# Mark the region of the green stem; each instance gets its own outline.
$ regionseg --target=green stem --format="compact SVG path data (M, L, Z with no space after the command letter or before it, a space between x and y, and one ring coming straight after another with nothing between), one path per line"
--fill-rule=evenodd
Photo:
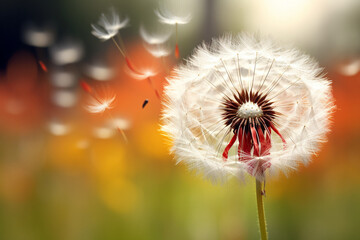
M258 180L256 180L256 191L257 201L258 217L259 225L261 236L261 240L267 240L268 238L267 233L265 216L263 198L263 191L262 182Z

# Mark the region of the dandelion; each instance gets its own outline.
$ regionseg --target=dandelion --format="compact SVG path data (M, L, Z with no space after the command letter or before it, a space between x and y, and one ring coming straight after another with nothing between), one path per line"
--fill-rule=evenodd
M243 35L227 36L214 41L210 46L204 45L198 48L187 64L177 68L165 89L165 98L162 129L173 141L172 151L177 161L186 163L189 167L202 173L213 181L225 180L229 176L241 177L248 175L255 177L262 239L266 239L265 218L264 220L262 197L265 193L261 183L265 181L265 175L295 169L299 163L307 163L312 155L318 150L319 144L325 140L325 135L329 130L329 117L333 109L333 102L330 83L322 74L322 70L314 60L298 51L279 47L270 41Z
M176 15L170 12L166 9L163 7L158 8L160 9L155 10L155 14L156 14L160 22L166 24L171 25L175 25L175 36L176 40L175 49L175 57L178 58L180 57L179 47L178 46L178 25L183 25L189 23L192 17L191 14L188 13L188 14L184 16Z

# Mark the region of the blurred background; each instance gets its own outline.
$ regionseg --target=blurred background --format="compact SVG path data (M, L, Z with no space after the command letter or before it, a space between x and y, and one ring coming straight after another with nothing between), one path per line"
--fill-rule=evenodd
M270 239L358 239L360 208L360 156L359 152L360 138L360 2L355 0L261 0L249 1L227 0L169 1L135 0L101 1L69 0L55 1L33 0L1 0L0 6L0 240L71 239L258 239L254 182L250 179L245 185L234 180L222 185L215 185L189 172L181 165L177 167L168 152L169 146L159 132L160 101L154 92L154 88L161 92L166 77L173 66L185 59L198 44L225 33L258 32L292 44L318 59L332 81L337 106L329 139L309 166L303 167L288 176L280 176L267 182L267 194L265 205ZM130 26L120 31L127 54L137 67L156 69L156 76L152 76L152 85L127 74L125 61L111 40L102 42L91 34L91 23L96 23L101 13L112 7L122 16L129 16ZM141 25L150 31L166 28L158 20L154 12L162 4L173 11L192 12L191 22L178 28L179 59L174 58L175 31L165 45L171 51L159 58L151 55L138 32ZM101 96L117 96L111 107L103 113L93 114L86 111L85 107L91 95L79 87L82 80ZM125 132L129 142L119 133L118 128Z

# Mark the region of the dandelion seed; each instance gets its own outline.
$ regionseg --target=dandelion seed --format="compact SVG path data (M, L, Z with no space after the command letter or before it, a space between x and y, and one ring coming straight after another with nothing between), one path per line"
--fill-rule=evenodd
M166 9L163 7L158 8L160 9L155 10L155 14L156 14L160 22L165 24L172 25L183 25L189 23L192 18L191 14L186 14L188 15L182 16L176 15L170 12Z
M85 107L86 110L91 113L103 113L105 110L113 108L113 103L116 99L116 95L115 94L106 96L104 97L99 97L97 94L89 84L84 81L81 81L80 84L84 91L90 95L90 99L88 103Z
M133 78L139 80L144 80L146 79L148 83L153 90L155 94L159 100L161 99L160 95L158 91L155 87L153 83L152 77L156 76L158 73L155 71L151 69L145 69L147 70L143 70L140 72L139 73L129 72L129 75Z
M158 33L150 33L146 31L143 25L141 25L139 31L140 35L144 41L148 44L152 45L156 44L162 44L166 42L170 37L171 35L171 31Z
M165 46L159 45L154 45L144 44L146 50L152 55L157 58L162 58L167 56L170 55L171 51L167 48Z
M85 108L88 112L93 113L101 113L107 110L108 109L112 109L113 107L113 102L115 101L116 97L116 95L112 95L114 96L101 98L95 97L91 97L90 101L89 102Z
M191 14L188 14L184 16L174 15L176 14L171 13L166 9L163 7L161 7L157 10L155 10L155 14L157 15L160 22L166 24L171 25L175 25L175 39L176 37L175 51L174 53L176 58L178 58L180 57L180 53L178 43L178 25L183 25L189 23L192 17Z
M125 130L129 129L131 124L129 120L121 117L114 117L116 118L112 118L110 124L112 126L119 131L119 132L122 136L126 143L128 142L128 139L124 131Z
M109 39L114 37L119 31L119 30L128 26L129 22L129 18L125 17L124 19L120 19L119 15L116 12L113 8L110 8L108 14L101 14L99 21L98 20L98 25L92 24L91 23L92 30L91 34L92 32L93 35L101 40L105 41Z
M211 46L204 45L198 48L188 63L177 68L174 76L169 79L169 84L165 88L166 100L164 104L162 130L174 140L172 149L178 162L184 162L192 169L199 171L212 180L223 180L232 175L240 178L248 174L255 177L258 181L264 181L266 173L286 172L297 167L298 163L306 163L319 147L319 143L325 141L325 135L329 130L329 117L333 109L330 82L323 76L317 63L309 57L296 50L288 50L277 46L270 41L244 35L234 37L228 36L213 41Z
M113 8L111 7L109 15L102 14L98 23L98 25L91 24L93 29L91 33L95 36L104 41L110 39L111 39L121 54L125 59L127 65L134 73L138 73L135 67L129 58L126 54L125 46L121 37L119 34L119 30L129 25L129 20L127 17L120 21L120 18ZM113 37L118 36L118 41Z
M150 101L147 99L145 99L142 105L142 109L144 109L148 103Z

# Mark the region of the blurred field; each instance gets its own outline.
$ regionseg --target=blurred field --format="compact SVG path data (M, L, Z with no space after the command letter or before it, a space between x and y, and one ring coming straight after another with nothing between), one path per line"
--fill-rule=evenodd
M249 178L245 185L234 180L222 185L214 185L191 173L183 166L176 166L168 152L169 146L166 139L159 133L159 117L161 104L148 82L135 80L125 72L126 63L111 42L101 42L90 34L90 23L96 22L99 15L111 5L121 13L130 17L131 25L121 33L128 53L137 66L155 68L160 73L153 78L153 86L161 91L169 70L180 61L172 55L161 60L150 55L144 47L138 34L139 24L158 25L153 9L158 8L158 2L145 0L89 3L85 1L35 1L31 4L25 1L12 2L5 0L0 3L1 28L4 42L0 48L0 239L12 240L67 239L258 239L254 180ZM186 58L197 44L227 32L257 31L276 36L282 41L290 42L317 58L333 83L333 92L337 107L328 141L310 164L287 176L280 176L267 182L267 194L265 205L270 239L335 239L358 239L360 188L360 157L358 148L360 144L360 71L360 7L356 1L287 1L273 0L247 2L227 0L223 1L203 0L194 2L189 0L182 3L180 7L192 10L193 20L179 30L179 45L182 58ZM55 33L55 45L65 43L76 47L77 59L64 64L56 64L51 52L53 48L31 46L23 41L23 29L29 21L41 24L50 23ZM116 94L116 100L111 111L93 115L83 109L88 97L79 85L79 81L86 81L102 94ZM128 144L119 132L108 124L117 119L128 137ZM107 70L105 78L87 69L99 63ZM56 77L59 73L65 81L57 82ZM175 41L174 37L169 40L171 49ZM42 68L38 61L43 61L47 69ZM150 101L142 108L145 99Z

